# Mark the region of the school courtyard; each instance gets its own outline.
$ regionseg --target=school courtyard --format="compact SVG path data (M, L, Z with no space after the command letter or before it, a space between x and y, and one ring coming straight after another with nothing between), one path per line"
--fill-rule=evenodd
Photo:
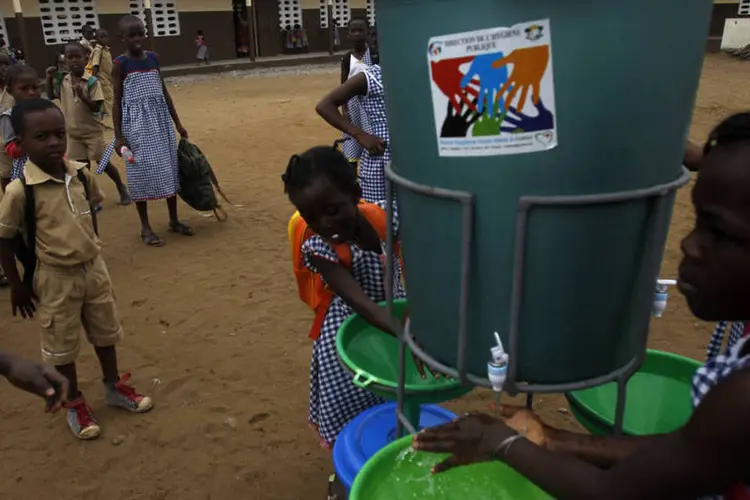
M135 387L155 398L156 408L146 415L127 414L105 407L96 359L90 347L84 348L79 367L82 388L103 426L103 436L95 442L79 442L70 434L62 415L44 415L43 402L0 382L0 499L108 500L116 499L163 500L280 500L324 498L326 478L332 470L330 458L307 427L308 370L311 344L307 337L311 316L297 297L291 269L286 231L292 209L283 192L280 177L290 155L313 145L331 143L337 136L314 112L315 103L339 80L338 66L330 65L172 79L167 82L192 140L204 150L232 202L243 206L229 209L230 219L223 224L183 207L185 221L194 226L198 235L188 238L167 234L167 213L164 204L152 204L152 222L168 244L162 248L147 248L139 239L135 207L117 207L114 186L104 177L101 184L109 197L100 219L105 258L112 274L126 335L120 347L121 369L133 372ZM703 142L712 126L731 113L750 108L750 65L722 55L707 55L691 131L692 140ZM676 291L662 320L653 320L650 346L701 359L713 326L694 320ZM39 356L38 323L10 317L9 291L0 289L0 347L34 359ZM679 193L661 276L673 277L680 257L679 244L693 220L689 187ZM551 422L575 427L561 396L535 396L535 406ZM449 406L453 411L486 410L491 397L489 392L478 390Z

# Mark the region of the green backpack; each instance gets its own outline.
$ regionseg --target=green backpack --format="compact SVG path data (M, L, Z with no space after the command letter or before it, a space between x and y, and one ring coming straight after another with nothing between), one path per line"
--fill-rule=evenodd
M219 186L218 181L208 161L199 148L183 137L179 142L178 149L179 183L179 195L189 206L199 211L213 211L218 220L226 220L226 215L217 198L216 191L229 203L226 197Z

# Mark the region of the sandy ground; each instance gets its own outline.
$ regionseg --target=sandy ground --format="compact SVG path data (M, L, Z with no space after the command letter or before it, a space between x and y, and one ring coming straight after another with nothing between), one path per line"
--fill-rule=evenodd
M325 478L331 467L327 453L319 449L306 424L310 344L306 337L311 317L296 296L289 263L285 225L292 210L282 191L280 177L289 155L316 144L331 143L336 135L314 113L315 102L338 81L336 67L264 72L254 76L236 74L220 77L183 78L170 82L171 92L192 138L208 156L231 199L244 207L230 210L230 220L222 225L183 206L183 216L199 233L192 239L166 233L167 215L164 204L152 204L153 221L168 243L163 249L146 248L139 240L136 210L116 206L113 184L102 180L109 199L100 220L105 256L112 274L127 335L119 351L122 370L133 371L135 386L156 398L157 409L142 417L120 413L104 407L96 360L89 346L84 348L79 366L81 385L105 430L98 442L80 443L69 434L62 417L44 415L40 401L0 383L0 499L80 500L109 499L192 500L323 498ZM707 57L690 137L702 142L712 126L729 113L750 108L749 64L718 56ZM712 326L693 319L680 296L674 294L664 320L654 321L651 346L701 359ZM0 347L33 358L38 357L38 325L10 317L8 291L0 291ZM673 277L679 258L679 241L693 223L688 188L679 195L661 275ZM557 425L574 426L560 396L535 397L536 407ZM489 393L478 391L448 406L455 411L487 409Z

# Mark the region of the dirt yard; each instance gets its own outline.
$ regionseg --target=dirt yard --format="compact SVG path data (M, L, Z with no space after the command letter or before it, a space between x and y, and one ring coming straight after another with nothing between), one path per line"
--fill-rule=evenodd
M309 499L324 498L326 475L332 470L328 454L319 448L307 425L308 365L311 345L306 336L311 318L296 295L290 267L285 225L292 210L282 191L280 176L290 155L313 145L331 143L337 135L314 114L316 101L337 83L338 73L334 67L269 72L249 77L240 75L172 81L169 87L191 136L209 157L231 200L244 207L230 210L229 222L221 225L183 206L183 217L198 231L194 239L168 235L166 206L152 204L153 222L168 244L163 248L147 248L139 241L136 209L116 206L114 186L104 177L101 182L110 198L100 219L105 258L112 274L127 335L119 350L122 370L133 372L135 386L154 397L157 407L143 417L120 413L104 407L96 360L90 347L84 349L79 366L82 388L102 423L104 434L97 442L78 443L68 431L63 417L43 414L43 403L0 382L0 499L110 500L119 499L162 500ZM690 137L701 143L713 125L730 113L750 108L750 65L720 56L707 57ZM663 320L654 321L651 346L701 359L712 327L693 319L676 293ZM8 291L0 290L0 348L33 358L38 358L38 325L10 317ZM680 192L661 275L673 277L680 257L679 242L693 222L688 188ZM558 425L574 426L560 397L536 397L536 408ZM489 394L479 391L447 406L456 411L487 409Z

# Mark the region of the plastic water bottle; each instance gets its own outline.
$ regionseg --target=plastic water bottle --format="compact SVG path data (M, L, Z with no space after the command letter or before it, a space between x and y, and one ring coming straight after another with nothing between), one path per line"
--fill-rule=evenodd
M131 150L126 146L122 146L120 149L120 153L125 162L130 163L134 163L134 156Z

